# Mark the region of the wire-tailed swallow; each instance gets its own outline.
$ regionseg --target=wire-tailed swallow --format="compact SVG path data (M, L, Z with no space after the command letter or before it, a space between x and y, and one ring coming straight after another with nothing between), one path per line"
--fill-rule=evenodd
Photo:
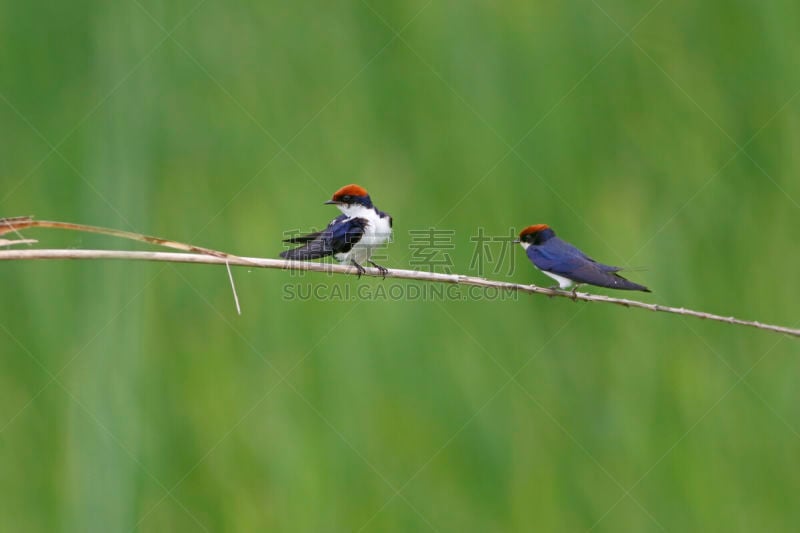
M652 292L646 287L630 281L617 274L623 268L603 264L596 261L586 255L574 246L558 238L550 227L544 224L539 224L526 227L519 235L519 239L515 241L522 245L528 257L534 265L546 275L558 282L559 288L563 290L575 286L573 293L581 283L603 287L626 290L637 290L647 292Z
M343 213L332 220L324 230L283 240L290 243L303 243L300 247L282 252L279 256L292 260L305 260L316 259L332 255L337 261L353 265L357 269L359 278L365 271L362 263L367 262L379 270L385 278L388 270L370 260L373 250L389 241L392 234L392 217L374 206L367 191L358 185L350 184L336 191L331 200L324 203L336 205Z

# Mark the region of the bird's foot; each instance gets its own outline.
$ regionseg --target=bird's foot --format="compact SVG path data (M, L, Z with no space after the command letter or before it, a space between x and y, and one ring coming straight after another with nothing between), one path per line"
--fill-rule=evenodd
M352 265L356 268L357 272L357 278L361 279L360 278L366 271L366 269L356 261L351 261Z
M577 302L578 297L577 290L579 287L579 285L575 285L572 290L571 292L572 294L572 298L573 302Z
M374 262L370 260L368 260L369 265L370 264L378 270L382 276L383 279L385 279L388 273L388 269L382 266L377 264Z

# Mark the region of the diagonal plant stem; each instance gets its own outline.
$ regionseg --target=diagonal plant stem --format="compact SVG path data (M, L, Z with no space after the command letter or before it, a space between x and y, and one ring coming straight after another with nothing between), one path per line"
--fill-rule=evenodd
M95 226L55 221L36 220L29 216L19 216L21 217L0 218L0 236L12 232L18 235L21 230L32 228L43 228L58 229L99 234L132 240L184 251L207 255L220 258L235 258L239 256L211 249L133 232ZM25 239L27 240L11 241L6 244L19 244L35 242L35 240Z
M219 258L229 259L233 258L242 259L237 256L211 249L133 232L80 224L55 221L39 221L30 216L19 216L21 217L0 218L0 236L11 232L20 238L15 240L0 239L0 248L21 244L33 244L39 242L32 239L26 239L20 234L20 230L34 228L48 228L93 233L122 238L189 252L197 253ZM235 304L238 314L242 313L233 277L228 265L228 275Z
M242 257L196 246L135 233L62 222L36 221L29 217L0 219L0 235L22 229L38 227L64 229L105 234L168 247L191 253L96 250L52 249L0 250L0 261L21 260L101 260L108 259L241 266L273 269L324 272L330 274L358 274L357 270L352 266L277 259ZM480 287L493 290L512 291L622 306L691 317L768 331L800 338L800 329L747 320L694 310L588 293L576 293L530 285L505 282L472 276L397 269L391 269L386 275L393 278L438 283L445 283ZM377 268L366 268L364 274L368 276L384 276Z

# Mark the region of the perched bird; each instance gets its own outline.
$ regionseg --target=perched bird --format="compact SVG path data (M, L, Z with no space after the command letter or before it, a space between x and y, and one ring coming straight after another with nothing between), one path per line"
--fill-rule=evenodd
M281 257L292 260L305 260L316 259L332 255L337 261L351 264L357 269L359 278L365 271L362 263L366 262L378 269L385 279L388 270L370 260L373 250L389 241L392 233L392 217L374 206L367 191L358 185L352 184L343 187L335 192L331 200L324 203L337 206L343 213L331 221L324 230L283 240L290 243L303 243L300 247L282 252Z
M647 292L651 292L648 288L630 281L617 274L623 268L602 264L589 257L572 245L560 239L550 227L544 224L539 224L526 227L519 235L519 239L513 242L521 244L532 263L546 275L557 281L560 289L567 289L574 285L573 294L582 283L603 287L626 290L637 290Z

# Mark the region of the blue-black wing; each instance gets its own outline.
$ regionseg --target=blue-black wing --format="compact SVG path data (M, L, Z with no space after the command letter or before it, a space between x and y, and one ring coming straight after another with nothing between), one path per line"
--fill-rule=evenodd
M560 252L569 255L573 255L577 257L582 258L595 264L602 270L606 272L617 272L623 270L623 268L615 266L603 264L595 260L584 253L579 249L573 245L556 237L554 237L546 242L544 246L549 248L557 246Z
M315 259L340 253L347 253L362 237L368 220L361 218L351 218L346 215L342 214L330 223L325 230L286 240L286 242L304 242L303 246L282 252L280 256L287 259L302 260Z
M283 240L283 242L288 243L293 243L295 244L308 242L316 239L322 234L322 230L318 232L311 233L288 238Z
M322 235L336 225L341 223L348 219L348 215L342 214L332 220L328 225L325 230L300 235L284 239L283 242L288 243L304 243L318 239Z
M571 280L577 283L588 284L616 289L650 291L645 287L630 281L617 274L615 270L609 270L610 266L598 263L588 258L583 254L565 253L563 248L559 246L558 250L550 249L546 244L542 246L530 246L527 250L527 255L537 268Z

